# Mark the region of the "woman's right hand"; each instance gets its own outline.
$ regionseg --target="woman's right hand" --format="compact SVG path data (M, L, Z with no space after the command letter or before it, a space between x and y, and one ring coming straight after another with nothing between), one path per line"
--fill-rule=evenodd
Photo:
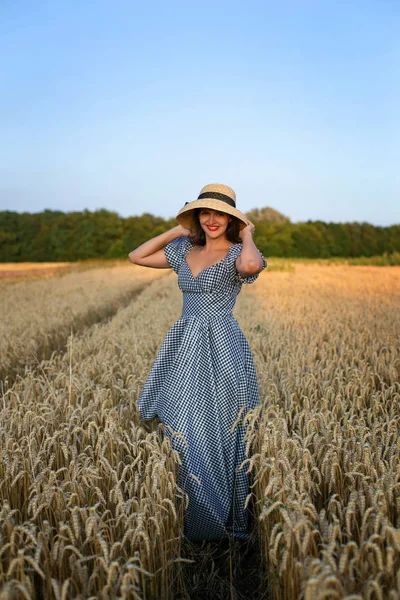
M172 229L177 232L179 234L178 237L191 235L191 230L182 226L183 225L179 224L177 226Z

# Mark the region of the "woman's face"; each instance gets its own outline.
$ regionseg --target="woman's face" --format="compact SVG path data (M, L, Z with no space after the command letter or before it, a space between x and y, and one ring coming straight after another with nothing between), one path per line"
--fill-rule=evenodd
M231 219L230 215L211 209L205 208L200 210L198 215L201 228L202 228L206 235L213 239L215 239L225 235L226 230Z

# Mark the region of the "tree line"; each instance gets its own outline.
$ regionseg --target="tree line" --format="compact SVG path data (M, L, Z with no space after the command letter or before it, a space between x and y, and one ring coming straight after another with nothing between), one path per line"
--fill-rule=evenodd
M72 261L105 258L124 258L133 248L176 225L175 219L165 219L146 213L141 215L124 218L112 211L102 210L64 213L60 211L47 210L36 214L7 211L0 212L0 262L23 262L30 261L41 262ZM386 253L400 252L400 225L382 227L363 222L340 223L317 221L310 221L293 223L286 219L275 218L263 219L261 210L253 240L266 257L284 257L317 258L343 257L348 258L377 256ZM253 216L254 211L247 214Z

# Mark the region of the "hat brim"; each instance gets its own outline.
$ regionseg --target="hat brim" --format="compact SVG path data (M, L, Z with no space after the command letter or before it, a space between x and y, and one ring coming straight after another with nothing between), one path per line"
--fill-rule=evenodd
M232 216L238 219L240 229L242 229L248 225L249 221L243 213L234 207L221 200L211 199L204 198L204 199L192 201L185 205L179 212L176 218L179 224L188 229L193 229L195 225L194 214L195 209L200 208L209 208Z

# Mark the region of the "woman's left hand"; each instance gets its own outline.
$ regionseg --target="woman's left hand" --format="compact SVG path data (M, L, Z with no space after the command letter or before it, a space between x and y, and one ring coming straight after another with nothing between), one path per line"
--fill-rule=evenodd
M244 235L245 237L248 233L253 234L255 230L255 227L253 223L249 221L248 222L247 226L240 230L239 235L239 236L243 241Z

